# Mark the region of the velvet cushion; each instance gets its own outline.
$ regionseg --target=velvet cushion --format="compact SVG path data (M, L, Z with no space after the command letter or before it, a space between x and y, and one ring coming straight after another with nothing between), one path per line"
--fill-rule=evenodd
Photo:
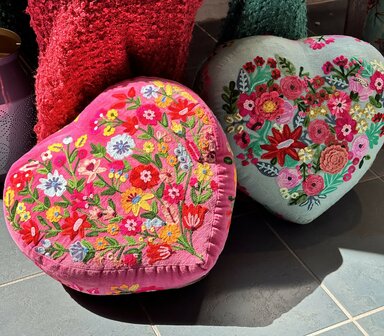
M324 36L295 41L269 36L256 36L230 42L222 46L203 68L200 83L202 87L202 96L222 123L235 154L240 186L256 200L272 211L286 219L301 224L311 222L334 204L357 183L370 167L383 143L384 126L383 109L384 67L382 55L371 45L351 37L341 36Z
M69 287L91 294L119 294L181 287L197 281L212 268L223 248L227 237L236 187L233 157L225 136L217 121L203 101L187 88L176 83L158 79L141 78L120 83L101 94L69 125L41 142L13 165L7 177L4 194L4 209L9 230L18 247L45 272Z

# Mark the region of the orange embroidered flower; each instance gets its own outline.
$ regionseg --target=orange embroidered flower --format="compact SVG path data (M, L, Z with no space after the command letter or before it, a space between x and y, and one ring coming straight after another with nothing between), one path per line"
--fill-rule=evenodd
M174 243L177 241L181 234L180 230L178 225L174 224L166 224L168 225L162 227L159 231L159 236L162 240L164 242L170 244Z

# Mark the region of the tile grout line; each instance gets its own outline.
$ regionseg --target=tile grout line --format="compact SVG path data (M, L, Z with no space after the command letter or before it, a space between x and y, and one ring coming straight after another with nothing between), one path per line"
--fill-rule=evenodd
M32 279L39 276L45 275L45 273L43 272L40 272L27 276L11 281L0 284L0 288L15 284L26 280Z
M354 319L358 320L372 315L377 313L380 312L384 311L384 306L380 307L366 312L364 313L362 313L354 317Z
M215 38L207 31L197 22L194 24L202 31L206 34L214 41L217 43L218 43L218 40Z
M306 335L307 336L315 336L323 334L323 333L328 331L333 330L344 325L346 325L352 323L352 321L348 319L345 320L324 328Z
M153 321L144 305L139 299L138 302L138 303L141 308L146 316L150 324L150 326L152 330L156 336L161 336L161 334L159 330L155 324L154 325Z
M369 336L369 335L341 303L335 296L320 280L316 275L298 256L293 250L282 238L277 232L274 228L273 229L267 220L266 223L269 228L273 233L279 240L289 251L294 257L302 266L313 278L331 299L347 317L363 334L365 336Z

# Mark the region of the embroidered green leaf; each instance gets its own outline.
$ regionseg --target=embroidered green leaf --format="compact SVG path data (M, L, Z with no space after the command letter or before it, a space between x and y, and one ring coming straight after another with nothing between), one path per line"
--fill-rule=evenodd
M29 192L27 187L25 188L19 192L19 196L20 195L24 196L29 195Z
M143 133L139 135L138 134L138 138L143 140L147 140L151 139L151 136L150 135L146 133Z
M68 179L68 180L67 182L69 187L73 189L75 189L77 185L77 182L76 181L72 179Z
M51 238L57 236L59 233L59 231L55 230L50 230L46 233L45 238ZM60 257L62 255L61 253Z
M91 143L91 149L92 147L91 154L96 158L103 158L106 154L106 148L100 144L95 144Z
M123 161L124 165L124 169L123 171L125 172L131 170L132 168L130 164L127 160L125 160Z
M112 199L108 199L108 204L116 213L116 206L113 200Z
M325 187L321 193L320 195L324 195L325 196L330 193L338 189L336 187L343 183L343 176L347 173L349 165L348 163L339 174L324 174L323 179L324 177L324 183Z
M82 262L85 263L86 263L93 258L94 258L95 254L95 252L93 251L88 251L88 252Z
M31 204L35 202L36 201L32 198L27 198L23 199L24 204L25 203L27 203Z
M77 184L77 189L80 193L85 187L85 184L86 180L87 179L83 178L79 180Z
M109 188L101 192L102 197L103 196L110 195L114 195L116 192L117 191L113 188Z
M167 115L164 113L160 122L164 127L168 127L168 122Z
M70 205L66 202L64 201L57 201L59 202L54 202L54 205L64 208L66 208Z
M199 204L199 200L197 195L196 192L195 188L191 188L191 193L192 203L193 201L194 205L198 205Z
M349 84L343 79L342 78L338 78L334 76L326 76L325 79L328 84L332 86L334 86L338 89L343 89L347 88Z
M142 213L140 216L143 218L149 219L153 219L158 216L155 213L151 212L144 212L146 213Z
M93 203L97 205L101 204L100 203L100 196L97 194L95 194L92 199Z
M93 231L89 232L85 235L88 237L95 237L99 235L99 232L97 231Z
M48 161L48 164L46 166L47 171L51 173L52 171L52 162L50 161Z
M48 197L46 195L44 198L44 203L45 207L49 208L51 205L51 203Z
M211 189L208 189L208 192L200 196L199 202L200 204L204 203L209 200L212 196L213 194Z
M282 73L287 76L292 75L296 75L296 69L292 62L285 58L278 55L275 55L275 57L278 61L278 66Z
M103 181L99 179L99 180L94 181L94 186L102 188L106 186L106 183Z
M186 124L188 125L186 126L192 129L195 125L195 119L196 118L192 117L188 119Z
M379 139L379 132L381 128L383 125L383 123L379 122L381 123L372 123L369 127L366 133L367 136L369 140L371 150L374 146L378 145Z
M382 104L373 97L371 95L369 98L370 103L377 108L381 108L382 106Z
M181 173L181 174L177 176L176 181L177 184L183 183L182 182L184 179L187 173L185 172Z
M108 243L109 245L114 246L118 246L120 245L118 241L115 239L111 237L105 237L105 239Z
M244 93L248 92L250 85L250 81L248 75L244 69L242 68L241 68L238 75L237 82L237 86L240 91L240 92Z
M124 238L127 242L127 243L129 246L136 245L136 242L134 238L130 236L124 236Z
M10 211L11 220L13 221L15 217L16 213L16 210L19 202L17 201L19 200L15 200L15 202Z
M270 177L274 177L278 176L279 171L280 170L273 165L265 162L259 162L254 166L256 166L260 173L261 173L266 176Z
M152 161L147 157L143 155L133 154L132 153L132 157L138 161L143 164L148 164Z
M269 66L261 68L259 66L257 70L252 76L251 74L250 80L251 86L249 92L253 92L256 86L264 83L268 81L271 75L271 71Z
M149 125L147 130L147 134L149 134L152 138L154 135L154 130L152 126L150 125Z
M151 211L156 214L158 213L158 208L156 200L155 202L152 202L151 207Z
M229 165L233 164L233 162L232 158L228 157L225 157L224 159L224 163Z
M45 204L39 204L35 206L32 208L33 213L34 212L41 212L45 210L46 209L44 205Z
M39 197L38 191L36 187L33 192L33 197L36 199L40 198Z
M160 199L161 198L162 198L165 186L164 182L162 182L157 190L156 189L155 196Z
M44 167L45 168L40 168L36 170L39 174L41 174L45 175L49 173L49 171Z
M50 226L45 219L46 218L41 217L43 216L38 215L37 218L41 225L48 227L50 227Z
M236 83L233 81L231 81L228 87L224 86L223 91L224 89L224 92L221 96L225 103L222 107L229 114L234 114L237 112L237 108L236 103L238 98L240 94L240 91L235 89Z
M57 230L62 231L61 226L60 227L59 223L55 222L52 223L53 225L56 229Z
M88 249L88 251L94 251L94 248L92 244L86 240L83 239L81 242L81 246L82 245Z
M69 162L72 163L75 161L77 154L77 149L75 150L70 154L69 158Z
M110 219L109 223L111 224L120 222L123 218L122 216L118 216L116 217L115 217L111 219Z
M155 162L156 166L160 169L162 168L162 162L158 154L155 154Z

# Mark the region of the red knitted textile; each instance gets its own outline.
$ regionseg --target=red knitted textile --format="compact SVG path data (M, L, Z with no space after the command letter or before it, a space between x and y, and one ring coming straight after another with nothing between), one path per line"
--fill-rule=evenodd
M147 75L180 80L185 64L196 12L203 0L29 0L27 12L31 15L31 24L36 33L40 51L38 71L36 77L36 93L38 116L38 122L35 128L39 141L61 128L69 122L96 96L108 86L128 77Z

